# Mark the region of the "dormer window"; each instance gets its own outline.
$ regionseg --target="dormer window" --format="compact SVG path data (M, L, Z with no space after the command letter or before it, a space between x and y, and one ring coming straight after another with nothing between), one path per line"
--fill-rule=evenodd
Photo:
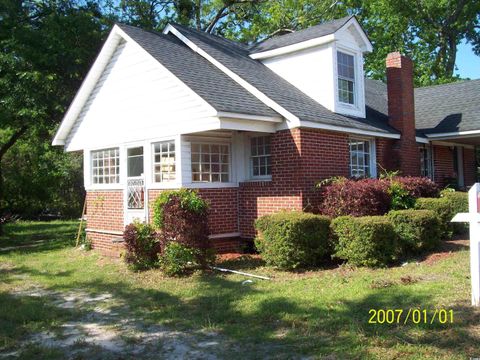
M337 61L338 83L338 98L341 103L350 104L355 104L355 81L354 56L338 51L337 54Z

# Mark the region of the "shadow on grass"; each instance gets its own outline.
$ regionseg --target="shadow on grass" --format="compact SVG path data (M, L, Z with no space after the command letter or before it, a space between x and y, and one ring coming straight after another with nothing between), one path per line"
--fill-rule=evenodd
M101 278L87 279L80 277L71 282L63 281L44 290L58 294L81 290L91 296L109 292L118 303L112 304L111 311L120 314L121 318L104 316L92 308L75 308L67 311L51 305L51 296L37 298L0 294L0 347L11 347L20 344L20 339L44 329L60 326L75 319L87 323L97 316L107 325L117 325L120 320L135 319L130 325L140 331L146 327L160 325L194 334L207 330L220 333L220 343L230 358L295 358L305 355L335 355L340 358L362 358L371 356L370 347L374 345L386 350L403 344L414 357L418 346L431 346L442 352L470 356L478 356L478 335L471 331L480 321L479 312L463 303L454 306L455 324L407 324L377 325L368 323L370 309L403 309L407 311L411 308L434 309L431 296L423 292L416 292L407 286L400 286L371 290L365 297L338 299L334 302L321 298L321 293L315 298L289 295L289 282L284 282L285 292L273 291L272 287L277 284L262 286L244 286L233 277L210 273L195 276L187 281L196 281L195 287L189 296L180 296L171 291L154 288L145 288L121 278ZM26 275L49 278L53 276L69 277L72 272L45 273L36 269L24 266L2 270L1 276L7 281L12 277ZM261 260L247 256L234 263L223 262L222 267L233 266L237 269L264 266ZM66 241L66 233L59 233L56 241ZM102 349L102 358L116 355ZM50 251L47 245L31 251ZM99 354L94 355L89 358L98 358ZM177 280L180 287L183 280Z
M0 238L0 255L13 252L24 253L32 253L49 251L63 248L75 245L75 240L79 225L77 221L54 221L48 223L22 222L10 223L5 226L5 235Z
M407 312L409 308L434 309L429 295L417 294L406 286L378 290L359 300L345 299L336 304L320 301L303 301L285 296L272 297L268 290L261 290L253 286L244 286L228 277L211 275L197 275L198 284L194 296L189 298L175 296L162 290L138 288L122 281L104 281L100 280L77 282L71 288L66 284L48 289L57 292L80 290L93 296L107 292L121 303L111 311L121 313L122 317L140 319L132 324L139 329L144 329L146 325L163 325L172 329L196 333L206 330L211 330L223 335L226 343L241 345L242 351L237 358L242 358L246 353L250 357L290 358L302 355L336 355L342 358L361 358L368 355L368 344L380 342L382 348L388 348L401 344L407 346L432 346L442 351L474 356L478 339L470 330L480 322L479 313L469 306L458 305L454 308L455 324L408 324L376 325L368 323L370 309L403 309ZM29 273L29 268L23 268L18 272ZM65 321L66 317L62 316L57 321ZM119 321L112 319L112 325ZM128 304L127 310L123 304Z

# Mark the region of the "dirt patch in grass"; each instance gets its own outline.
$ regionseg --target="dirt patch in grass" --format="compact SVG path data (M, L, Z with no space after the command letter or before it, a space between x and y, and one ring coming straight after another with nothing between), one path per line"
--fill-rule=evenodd
M432 265L444 259L451 257L456 252L465 249L469 248L469 240L461 239L452 239L454 240L444 241L439 249L435 252L428 255L422 262L428 265Z
M64 358L110 359L127 358L198 359L218 359L226 351L236 351L237 349L220 335L213 332L187 332L173 331L159 325L148 325L140 318L136 318L131 315L131 310L128 305L116 298L110 293L91 294L81 291L58 292L46 289L38 285L25 288L20 288L12 292L14 296L20 298L45 298L56 307L82 314L72 317L71 321L60 324L53 329L36 333L25 338L17 351L0 352L0 358L23 358L30 355L25 351L40 353L50 353L53 348Z

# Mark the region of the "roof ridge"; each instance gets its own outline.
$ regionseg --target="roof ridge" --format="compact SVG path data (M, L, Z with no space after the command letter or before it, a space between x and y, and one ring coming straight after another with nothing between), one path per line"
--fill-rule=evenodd
M475 82L480 82L480 79L462 79L460 80L448 83L439 84L435 84L431 85L418 87L413 90L419 90L432 88L436 88L450 86L458 85L466 83Z
M230 44L234 45L244 50L248 51L248 45L241 42L226 38L222 36L215 34L210 33L187 26L174 22L169 22L168 25L170 25L174 27L177 26L186 30L194 32L203 36L208 37L222 41L227 42Z
M318 27L325 26L337 22L341 23L340 28L348 22L352 18L357 17L354 15L349 15L337 19L333 19L310 26L287 34L269 37L258 42L254 43L249 46L250 51L255 51L256 47L261 45L270 40L274 39L283 38L281 39L289 38L294 36L298 36L298 34L308 30L314 29Z

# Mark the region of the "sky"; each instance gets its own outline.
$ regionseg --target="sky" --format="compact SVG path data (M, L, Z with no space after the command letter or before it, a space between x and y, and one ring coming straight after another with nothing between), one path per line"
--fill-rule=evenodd
M456 66L459 69L454 72L459 75L463 78L480 79L480 56L475 55L472 49L471 45L467 44L463 41L458 47L457 51Z

